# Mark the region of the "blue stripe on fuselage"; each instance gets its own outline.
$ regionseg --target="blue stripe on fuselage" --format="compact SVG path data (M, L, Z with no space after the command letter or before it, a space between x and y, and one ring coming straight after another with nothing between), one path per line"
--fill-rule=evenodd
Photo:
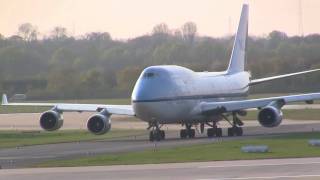
M232 94L222 94L204 95L198 95L186 96L168 97L159 98L151 99L140 99L132 100L133 103L142 102L155 102L168 101L185 100L192 100L205 99L222 98L222 99L226 98L243 98L247 97L248 93L234 93Z

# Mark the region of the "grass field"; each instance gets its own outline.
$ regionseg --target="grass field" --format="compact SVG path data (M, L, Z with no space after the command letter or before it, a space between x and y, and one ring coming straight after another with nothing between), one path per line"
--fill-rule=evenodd
M144 130L124 130L112 129L111 131L103 135L94 135L85 130L64 130L52 132L40 131L0 131L0 149L3 148L16 147L32 145L47 144L67 142L74 142L92 140L108 139L124 137L138 135L148 133Z
M263 138L257 138L242 140L234 140L217 142L203 145L194 145L185 147L169 148L154 150L148 150L140 152L136 152L119 154L108 154L91 157L87 157L69 160L55 160L46 162L36 165L36 167L68 166L80 166L113 165L139 164L158 163L169 163L186 162L207 161L232 160L255 159L278 158L309 157L316 157L320 156L320 147L313 147L308 145L308 140L312 138L320 138L320 133L314 133L305 133L293 134ZM244 153L240 151L240 148L245 145L268 145L271 150L267 153Z

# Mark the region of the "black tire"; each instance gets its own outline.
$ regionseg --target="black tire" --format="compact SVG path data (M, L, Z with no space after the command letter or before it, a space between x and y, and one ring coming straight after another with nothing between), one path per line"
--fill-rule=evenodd
M216 128L216 136L218 137L222 137L222 128Z
M189 131L188 129L188 137L190 138L194 138L195 136L195 130L194 129L190 129Z
M154 136L153 131L150 131L149 134L149 141L152 141L150 142L154 141Z
M240 127L236 127L235 131L236 130L235 132L237 136L242 136L243 134L243 129Z
M162 139L161 136L161 131L159 131L155 130L154 132L153 130L154 138L156 141L160 141Z
M166 131L162 130L160 132L161 139L164 140L165 138L165 132Z
M213 128L208 128L207 131L207 136L210 138L214 137L215 133Z
M181 139L185 139L187 136L187 131L185 129L181 129L183 130L180 130L180 137Z
M234 128L228 128L228 136L230 137L234 136Z

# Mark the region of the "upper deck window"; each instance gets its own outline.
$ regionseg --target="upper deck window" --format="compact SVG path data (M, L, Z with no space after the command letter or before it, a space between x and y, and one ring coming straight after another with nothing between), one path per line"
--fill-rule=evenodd
M151 72L147 73L146 73L142 76L145 78L151 78L155 76L155 74Z

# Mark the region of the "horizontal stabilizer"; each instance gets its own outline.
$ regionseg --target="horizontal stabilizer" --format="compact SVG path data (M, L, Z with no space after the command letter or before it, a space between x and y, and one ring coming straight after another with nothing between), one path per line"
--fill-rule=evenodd
M279 79L285 78L298 75L310 73L320 71L320 69L315 69L311 70L299 72L287 74L275 76L264 78L251 80L249 84L250 85L254 85L270 81L274 80Z

